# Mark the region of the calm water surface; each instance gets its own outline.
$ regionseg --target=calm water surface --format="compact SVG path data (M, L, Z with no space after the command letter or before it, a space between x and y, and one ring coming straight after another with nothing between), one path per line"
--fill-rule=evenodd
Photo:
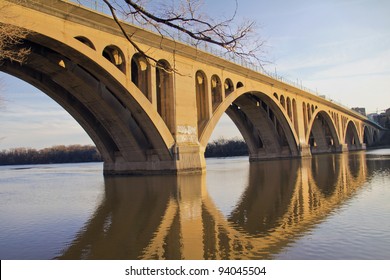
M390 149L346 154L316 156L310 159L269 161L250 164L247 158L211 159L207 161L207 174L186 176L120 177L103 177L101 163L28 166L12 166L0 167L0 259L390 259Z

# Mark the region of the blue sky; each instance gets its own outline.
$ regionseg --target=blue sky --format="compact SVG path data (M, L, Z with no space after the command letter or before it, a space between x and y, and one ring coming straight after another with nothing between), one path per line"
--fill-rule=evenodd
M299 83L349 107L365 107L369 113L390 108L390 0L332 0L328 1L306 0L286 1L279 0L267 1L239 0L237 18L256 20L258 27L258 33L266 42L266 59L272 62L266 69ZM61 108L39 91L28 85L0 72L0 76L3 86L1 95L5 102L0 109L0 150L19 146L38 148L61 144L88 144L93 143L76 122ZM232 0L214 1L206 0L203 8L216 17L232 14L236 3ZM237 130L225 115L220 122L212 137L215 139L223 136L228 138L240 135Z

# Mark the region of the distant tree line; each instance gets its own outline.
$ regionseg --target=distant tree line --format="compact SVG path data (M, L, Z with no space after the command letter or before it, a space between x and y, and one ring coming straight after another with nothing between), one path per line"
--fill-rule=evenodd
M77 163L86 162L98 162L103 161L96 147L89 145L85 146L79 145L72 145L68 146L60 145L38 150L31 148L16 148L0 151L0 165L14 165L37 164ZM205 153L205 157L224 157L243 156L248 155L248 151L246 143L242 140L238 139L232 139L228 140L224 139L218 139L208 144Z
M222 138L219 139L212 142L207 145L205 153L205 157L228 157L241 156L245 156L249 154L248 151L247 144L243 141L245 140L237 139L229 139L229 140Z
M101 157L95 146L89 145L85 146L79 145L75 145L67 146L61 145L59 146L55 146L48 148L38 150L30 148L17 148L6 150L0 151L0 165L12 165L35 164L44 164L67 163L92 162L97 162L102 161Z

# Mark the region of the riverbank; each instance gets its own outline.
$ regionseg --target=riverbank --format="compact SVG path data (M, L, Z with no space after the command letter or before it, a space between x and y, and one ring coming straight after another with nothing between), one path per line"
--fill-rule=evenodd
M17 148L6 150L0 151L0 165L19 165L42 164L74 163L91 162L100 162L102 161L101 157L95 146L90 145L84 146L80 145L76 145L66 146L62 145L60 146L55 146L48 148L38 150L30 148Z
M71 163L94 162L101 162L102 160L99 152L95 146L89 145L85 146L79 145L66 146L62 145L39 150L28 148L17 148L0 151L0 165L19 165L42 164ZM205 158L211 158L232 157L245 156L249 155L248 147L243 139L227 139L221 138L208 144L205 151ZM369 150L390 148L390 130L382 138L378 146L370 147L366 147Z

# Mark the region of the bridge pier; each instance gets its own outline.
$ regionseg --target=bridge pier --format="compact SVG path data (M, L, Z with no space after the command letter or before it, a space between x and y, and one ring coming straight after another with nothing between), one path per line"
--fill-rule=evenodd
M123 157L116 157L114 162L104 162L104 175L165 175L188 174L199 174L204 173L206 166L204 155L204 151L195 145L182 145L176 145L172 150L172 159L163 161L159 159L157 155L149 156L147 161L135 161L133 162L124 160Z
M175 154L176 162L175 160L176 168L176 174L199 174L204 172L206 168L206 163L204 155L204 149L201 149L198 145L190 144L185 145L181 144L176 145Z
M299 148L300 157L303 158L311 157L312 155L310 147L310 145L306 144L301 144L300 143Z
M343 153L343 152L347 152L349 151L348 146L347 144L341 144L336 148L336 152Z

